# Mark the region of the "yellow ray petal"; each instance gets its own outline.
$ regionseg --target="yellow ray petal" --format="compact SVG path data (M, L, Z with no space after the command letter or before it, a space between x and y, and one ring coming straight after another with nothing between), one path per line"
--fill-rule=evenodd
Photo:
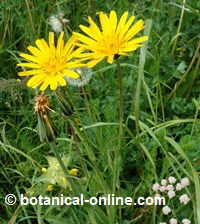
M56 77L51 77L50 86L51 91L52 90L56 90L57 89L58 83Z
M49 32L49 47L53 47L51 46L55 47L54 38L54 33L53 32Z
M66 60L69 61L72 59L75 58L81 58L82 56L82 50L78 49L76 50L71 52L70 56L69 54ZM75 63L78 61L73 60L74 63L75 61ZM71 62L67 62L69 63Z
M37 48L36 47L28 46L28 48L27 48L30 52L31 54L32 52L33 56L37 57L40 62L42 63L46 61L47 59L48 61L49 56L48 51L45 51L45 53L41 51ZM47 46L48 48L48 45Z
M79 61L83 61L89 59L99 59L99 53L92 52L90 53L82 53Z
M90 37L92 37L94 40L98 40L98 36L89 28L85 26L81 25L80 26L79 25L80 29Z
M133 51L142 46L142 44L132 44L134 45L130 45L120 50L122 52L128 52Z
M30 68L38 68L42 67L38 64L30 63L20 63L16 65L18 66Z
M125 51L129 51L136 50L137 48L142 46L142 42L146 41L147 39L148 41L148 36L141 36L143 37L136 38L131 41L127 42L126 46L125 47L120 49L120 50Z
M119 34L122 30L125 25L128 15L128 13L126 10L125 14L124 12L120 19L116 30L116 34Z
M66 80L62 77L58 76L60 77L57 77L57 79L58 83L62 86L66 86Z
M66 65L64 70L74 68L83 66L83 64L79 63L77 62L79 61L70 61L72 62L68 62Z
M37 48L32 46L28 46L27 48L29 51L31 53L35 56L39 56L43 53Z
M81 47L83 50L84 52L88 47L88 45L83 43L76 43L76 44L77 47ZM91 48L90 50L92 50Z
M106 14L102 12L99 13L99 18L103 34L105 35L109 33L111 25L109 20Z
M110 23L110 27L111 31L110 32L114 34L115 30L116 32L117 22L117 16L115 11L113 9L110 13L110 18L109 16Z
M140 31L143 29L144 29L144 21L142 20L140 20L136 22L129 30L124 37L124 40L128 41L129 40L133 38L133 36L134 36Z
M96 44L96 43L97 42L92 39L81 34L75 32L73 33L76 38L80 41L85 44L90 45L92 46Z
M36 75L32 77L28 80L27 85L28 87L39 86L37 85L41 84L41 81L42 83L44 79L44 75Z
M49 49L48 45L44 39L39 39L35 41L37 47L44 53L44 51L47 55L49 51Z
M61 33L58 39L57 48L56 53L59 57L61 55L64 44L63 38L64 34L64 32L61 32Z
M49 34L49 47L52 55L55 55L56 51L55 47L54 34L55 33L51 32Z
M95 23L91 18L92 17L88 17L88 21L90 25L90 29L92 33L94 33L97 37L97 39L101 39L102 37L102 35L98 27Z
M76 79L80 77L81 76L77 73L71 70L65 70L64 72L66 76L70 77L68 78L72 78Z
M68 53L69 49L73 48L73 45L74 47L76 40L76 38L73 34L71 37L67 42L64 47L63 52L64 55L68 55Z
M119 37L120 39L123 38L123 37L128 31L130 27L135 19L135 16L131 16L125 24L125 25L120 28L122 29L119 29Z
M67 69L63 72L65 72L65 76L69 76L67 77L74 79L78 79L80 76L78 73L68 69Z
M128 42L127 45L128 47L129 45L132 46L130 45L141 43L148 40L148 36L141 36L143 37L136 38Z
M126 53L122 51L119 51L119 55L124 56L131 56L131 54L130 53Z
M113 63L114 55L110 55L109 57L108 55L107 61L110 65L111 64Z
M49 84L49 80L45 80L42 85L41 84L40 90L43 91L47 88Z
M19 55L27 60L33 62L38 63L41 61L37 58L39 57L32 56L24 53L23 53L19 54Z
M42 71L38 69L39 70L31 70L22 72L18 72L18 75L21 76L26 76L38 74L42 72Z
M63 50L63 54L62 52L63 57L66 57L66 60L69 61L70 59L68 58L71 58L72 54L73 51L75 46L73 45L70 46L69 45L67 50Z
M79 47L79 48L75 50L70 54L74 57L78 57L81 56L84 50L84 48Z
M87 64L88 67L91 68L95 66L97 64L102 60L105 58L103 57L98 58L100 59L92 60L89 62Z

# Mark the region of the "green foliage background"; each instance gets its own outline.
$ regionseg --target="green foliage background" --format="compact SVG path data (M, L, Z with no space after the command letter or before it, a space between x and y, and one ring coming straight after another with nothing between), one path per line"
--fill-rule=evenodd
M134 198L153 195L152 184L170 176L174 176L179 179L186 176L190 179L191 184L187 191L192 200L185 206L181 206L177 199L169 203L173 210L173 216L180 220L187 216L193 223L200 224L200 186L199 182L200 162L200 127L199 120L200 100L199 96L200 88L199 68L200 60L200 38L199 33L200 11L200 0L173 0L169 1L161 0L106 0L48 0L1 0L0 5L0 158L0 223L20 223L59 224L63 223L72 224L117 224L147 223L157 224L161 222L168 222L170 216L162 216L161 207L145 206L47 206L9 206L4 203L5 194L12 193L16 195L27 192L34 196L43 195L56 196L62 194L72 196L82 193L87 197L104 195L110 193L125 197L130 196ZM117 79L116 64L108 65L105 61L93 68L93 76L91 81L82 89L69 86L63 89L64 93L69 97L76 112L71 116L60 116L61 110L56 100L55 94L47 91L51 106L55 113L51 113L51 119L57 129L57 142L54 146L59 154L67 160L67 169L78 168L79 172L78 177L74 178L75 185L70 188L56 182L52 192L47 192L47 185L52 183L50 178L42 178L41 167L53 167L47 160L48 156L54 156L52 149L46 144L40 142L37 130L37 116L33 111L34 97L40 94L38 90L28 89L25 85L26 80L19 81L17 73L20 69L15 66L20 60L18 54L25 51L28 45L34 45L34 41L39 38L47 39L48 33L51 29L48 23L49 16L62 10L70 23L64 27L67 38L71 35L71 31L79 31L79 24L87 24L87 15L91 16L97 21L96 12L101 11L108 12L115 9L120 17L126 10L137 18L152 22L146 54L142 54L140 50L133 52L132 56L119 58L123 70L124 107L124 134L122 147L118 151L118 111L119 93ZM136 105L140 105L138 113L139 134L135 121L137 112ZM140 62L145 58L144 72ZM138 77L143 78L138 86ZM140 93L137 98L138 89Z

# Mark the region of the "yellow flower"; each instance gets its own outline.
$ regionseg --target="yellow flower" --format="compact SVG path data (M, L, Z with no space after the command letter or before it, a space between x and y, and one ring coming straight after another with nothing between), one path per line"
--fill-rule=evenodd
M43 173L46 173L47 172L47 168L42 167L44 168L41 169Z
M70 170L69 173L69 174L73 176L77 176L78 174L78 169L74 168Z
M133 51L142 46L142 43L147 40L148 40L148 36L143 36L138 38L132 39L136 34L144 28L144 21L142 20L137 21L133 26L134 16L128 17L128 12L125 12L122 16L118 22L117 16L115 11L111 11L109 16L102 12L99 13L99 17L101 30L90 17L88 17L89 27L84 26L80 24L80 29L88 36L78 33L74 32L74 35L78 41L77 45L83 47L85 51L84 55L82 55L83 59L90 61L86 66L93 67L102 60L107 57L107 60L111 65L112 61L121 55L129 56L127 52Z
M49 85L52 90L56 90L58 85L65 86L66 82L64 78L66 76L70 78L79 78L79 74L72 69L83 66L79 61L72 60L81 54L81 48L74 50L75 45L74 44L75 40L72 36L65 45L63 38L64 34L62 31L59 37L56 45L54 41L54 33L50 31L49 36L49 44L43 39L39 39L35 42L37 47L29 46L27 48L32 55L21 53L20 56L26 59L27 63L21 63L16 65L23 67L30 68L31 70L20 72L17 74L20 76L33 76L28 80L27 85L29 87L35 88L41 85L39 90L45 90Z
M51 184L47 186L47 191L51 192L51 190L52 192L54 188L53 185L51 185Z

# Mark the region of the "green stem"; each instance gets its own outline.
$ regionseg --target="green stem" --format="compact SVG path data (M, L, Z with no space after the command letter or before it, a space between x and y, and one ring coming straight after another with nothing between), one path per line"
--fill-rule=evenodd
M180 17L179 22L178 28L177 31L177 35L176 33L174 44L172 48L172 56L174 53L176 48L177 42L180 32L182 24L184 14L185 8L186 0L183 0L183 3Z
M48 144L50 148L53 152L59 164L63 171L65 176L67 175L68 171L63 162L63 160L62 160L60 155L56 149L55 143L55 139L53 142L48 142ZM70 186L72 186L71 179L70 181L68 175L67 177L67 181L69 182Z
M119 125L120 123L119 128L119 149L121 146L121 141L123 137L123 114L124 116L123 107L123 81L122 83L123 78L122 73L121 66L118 60L116 60L117 66L118 83L119 89Z
M134 107L135 120L136 126L136 131L137 137L139 137L140 127L139 123L140 117L140 98L141 90L144 78L144 67L146 58L147 50L147 44L145 44L140 50L140 54L138 70L138 77L137 81L136 90L134 101L133 103ZM147 19L145 23L146 24L146 28L144 32L144 36L145 35L149 36L152 24L152 20L151 19Z
M169 100L171 97L175 95L175 93L183 82L185 81L193 66L195 62L198 57L199 52L200 48L200 41L198 41L198 44L196 50L192 59L188 67L188 68L179 81L176 83L175 84L173 89L168 97Z
M119 91L119 125L118 142L118 147L115 151L114 159L113 164L113 186L112 188L114 194L117 188L119 188L120 183L119 179L121 163L121 148L123 136L123 92L122 73L120 64L118 60L116 60L117 68L118 83Z
M61 104L65 111L65 105L67 105L69 104L74 111L74 115L72 114L69 116L67 116L64 112L63 115L66 119L67 117L67 121L69 125L73 128L77 135L80 139L81 141L84 145L86 149L86 151L89 147L87 146L87 142L89 142L85 139L88 139L88 135L83 135L80 130L79 125L77 122L77 121L74 116L78 115L79 116L79 120L81 120L79 113L77 110L75 105L71 100L67 91L67 90L65 91L66 95L63 95L58 92L56 94L57 99L59 100ZM95 156L92 150L88 150L88 155L91 160L92 161L96 161ZM64 106L63 104L64 102ZM89 106L89 103L88 104Z
M67 169L64 164L61 158L59 153L58 153L56 149L55 144L54 142L48 142L48 144L50 148L53 152L55 155L55 156L57 159L60 165L63 170L64 173L67 173Z
M93 118L94 117L93 114L92 110L90 106L89 100L86 92L84 87L85 86L81 87L81 90L83 94L86 107L90 116L89 117Z

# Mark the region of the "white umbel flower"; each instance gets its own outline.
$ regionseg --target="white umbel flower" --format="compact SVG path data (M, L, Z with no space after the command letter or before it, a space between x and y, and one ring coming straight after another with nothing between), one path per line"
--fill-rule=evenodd
M165 192L166 191L166 187L165 186L161 186L160 188L160 192Z
M186 187L190 185L190 182L188 178L186 177L182 179L181 178L181 183L182 187Z
M168 215L170 212L171 214L171 210L170 207L166 206L164 206L162 210L163 214Z
M172 217L169 221L170 224L178 224L178 223L177 219L173 218Z
M161 181L161 185L166 186L167 184L167 180L166 179L162 179Z
M54 15L50 16L48 22L51 26L53 31L57 32L58 33L63 31L63 25L70 22L68 21L70 20L68 20L64 18L64 14L65 13L61 12L56 15Z
M171 175L168 179L168 180L170 184L174 184L176 182L176 178L172 176Z
M188 219L183 219L182 222L184 224L191 224L191 221Z
M167 185L166 188L167 191L173 191L174 190L174 186L170 184L171 185Z
M170 199L174 197L175 197L176 193L175 195L175 191L171 190L169 191L168 192L168 196Z
M190 199L187 194L184 194L179 197L180 203L184 204L185 206L190 200Z
M152 187L153 192L154 191L158 191L160 187L161 186L157 183L155 183Z
M176 186L176 190L178 191L182 190L183 187L181 183L177 183Z

